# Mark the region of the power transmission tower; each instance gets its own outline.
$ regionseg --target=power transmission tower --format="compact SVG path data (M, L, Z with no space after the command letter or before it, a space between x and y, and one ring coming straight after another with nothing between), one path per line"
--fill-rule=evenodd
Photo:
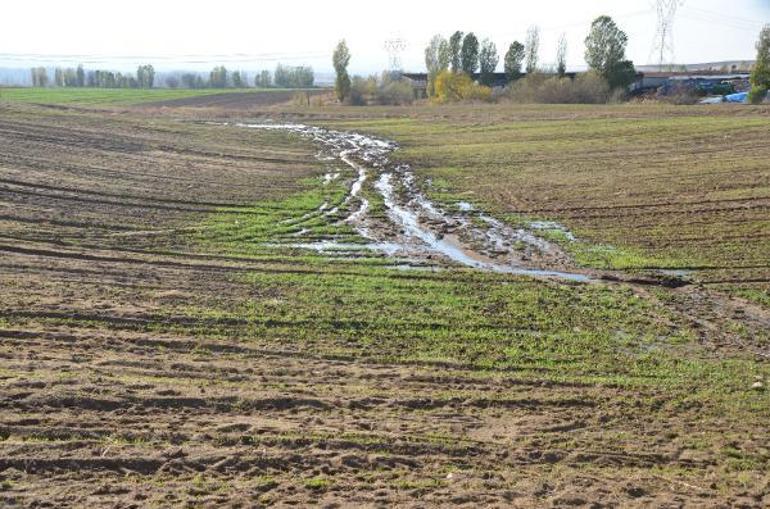
M654 51L658 59L659 70L663 71L665 65L673 63L674 56L673 35L673 26L677 10L683 5L684 0L655 0L654 4L657 16L657 26L654 47Z
M392 73L397 74L402 72L401 54L406 50L407 45L405 40L401 38L393 38L385 41L384 47L388 54L388 70Z

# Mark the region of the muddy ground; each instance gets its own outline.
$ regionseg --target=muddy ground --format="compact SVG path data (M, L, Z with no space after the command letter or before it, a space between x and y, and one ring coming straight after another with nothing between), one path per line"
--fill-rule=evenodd
M276 245L302 229L351 239L359 233L343 220L356 210L344 197L357 175L342 167L338 194L322 184L326 175L341 168L336 161L318 160L319 146L291 133L198 123L133 112L98 112L3 105L0 124L0 501L10 507L412 506L761 507L769 505L767 314L764 308L701 288L535 279L513 274L486 274L431 255L417 261L439 270L395 270L388 255L341 256ZM285 209L285 201L306 189L313 182L320 201L337 199L341 223L311 216L286 226L285 218L304 218L319 208L310 198ZM388 221L387 209L370 180L367 188L373 221Z

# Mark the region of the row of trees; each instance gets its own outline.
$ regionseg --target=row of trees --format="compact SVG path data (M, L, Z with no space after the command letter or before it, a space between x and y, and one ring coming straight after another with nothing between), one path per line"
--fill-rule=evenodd
M54 72L54 81L57 87L82 87L86 86L86 76L82 65L77 67L77 69L69 68L64 69L60 68L56 68Z
M499 63L498 51L495 44L487 38L480 42L474 33L464 34L458 30L448 40L440 35L434 36L425 50L425 61L428 74L428 96L436 96L436 78L446 71L474 76L478 72L480 85L490 86L494 80L494 75ZM628 40L627 36L609 16L601 16L592 23L590 31L586 39L585 59L591 69L603 77L608 83L611 89L625 87L633 81L635 72L632 62L626 59L625 51ZM504 56L503 65L508 84L517 80L523 75L522 66L528 75L539 71L540 31L534 26L528 29L525 42L513 41ZM557 44L556 68L555 73L560 77L565 77L566 71L567 43L566 38L563 33Z
M135 88L153 88L156 84L156 73L152 65L139 66L135 75L127 73L100 70L86 71L81 64L76 68L55 68L53 82L50 81L48 71L45 67L35 67L30 70L33 87L45 87L52 85L59 87ZM188 88L192 89L213 88L241 88L249 86L247 75L241 71L230 71L224 66L217 66L209 72L207 77L198 73L172 74L165 79L165 85L170 88ZM283 88L311 88L314 84L315 78L313 69L308 66L289 66L278 64L274 73L264 69L255 75L253 83L258 88L278 87Z
M87 71L80 65L76 68L55 68L53 84L58 87L66 87L70 88L85 87L112 88L153 88L155 80L155 71L152 65L143 65L138 67L136 75L100 70L93 70ZM44 67L36 67L31 69L32 86L37 87L45 87L50 85L48 70Z
M282 88L308 88L313 86L314 82L314 73L312 67L306 66L285 66L279 63L275 70L273 77L274 86Z
M425 50L425 61L428 74L428 95L435 95L435 82L438 75L445 71L450 70L455 73L462 72L470 76L479 73L479 82L483 85L489 86L493 84L494 74L500 61L496 45L488 38L480 42L473 32L466 34L457 30L448 40L440 35L434 36ZM526 62L526 73L535 72L538 68L540 37L539 29L534 26L528 29L525 44L515 41L511 43L504 57L504 70L509 83L522 77L522 67ZM557 71L562 77L566 72L566 64L567 46L566 39L563 34L558 44Z
M195 89L216 88L240 88L247 86L245 74L240 71L229 72L225 66L217 66L210 71L207 80L203 75L195 73L184 73L179 76L173 75L166 78L165 83L167 87L172 89L179 88L180 84L183 88Z
M262 70L255 75L253 81L255 88L269 88L273 87L286 88L310 88L314 86L315 76L312 67L306 66L289 66L278 64L273 74L268 70ZM208 81L198 74L192 73L182 74L180 79L172 76L166 80L166 85L170 88L178 88L180 80L183 88L241 88L248 87L248 78L245 72L239 71L229 72L225 66L217 66L209 74Z
M132 75L109 71L97 70L88 72L85 86L100 88L151 88L154 77L154 73L152 78L142 78L146 84L148 79L151 84L142 86L138 78ZM61 86L57 81L57 86Z
M605 82L606 86L590 77L578 83L569 84L557 81L549 82L541 77L536 77L524 86L511 91L523 96L570 96L572 101L580 101L589 96L593 102L610 96L613 91L623 91L634 81L636 73L633 62L626 58L627 34L608 16L600 16L593 21L585 41L585 60L593 74ZM450 74L463 74L471 78L479 70L479 84L489 86L499 62L495 45L487 39L480 43L472 32L466 35L458 31L447 40L439 35L433 37L425 51L425 60L429 78L428 93L442 100L450 100L454 97L465 98L479 98L485 93L473 88L469 80L454 78ZM525 45L515 40L509 47L504 58L504 70L509 83L516 81L522 77L522 65L526 64L526 74L535 74L538 70L539 34L537 27L531 27L528 31ZM752 88L749 94L750 103L760 103L767 97L770 90L770 25L764 25L756 45L757 55L750 79ZM556 79L565 77L567 48L566 38L562 35L557 46Z

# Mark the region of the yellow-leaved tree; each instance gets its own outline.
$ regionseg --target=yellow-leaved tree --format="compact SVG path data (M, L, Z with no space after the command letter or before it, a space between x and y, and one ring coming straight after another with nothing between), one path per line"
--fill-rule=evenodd
M435 100L442 103L451 102L479 100L477 101L486 101L490 100L492 92L491 88L480 85L472 80L466 73L460 72L453 72L449 70L445 70L438 74L435 80Z

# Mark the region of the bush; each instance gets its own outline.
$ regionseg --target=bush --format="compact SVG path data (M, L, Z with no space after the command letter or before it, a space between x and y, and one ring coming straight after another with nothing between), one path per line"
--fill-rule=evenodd
M470 76L461 72L459 73L446 70L442 72L436 77L435 86L435 100L442 103L450 102L467 101L489 101L492 96L492 89L488 87L475 83Z
M375 87L376 89L376 79L372 75L368 78L363 78L359 76L354 76L351 83L349 94L346 101L349 105L358 106L364 106L368 104L368 99L373 93ZM371 84L374 79L374 85Z
M690 105L695 104L699 101L703 94L697 88L687 84L681 84L666 88L661 87L656 94L658 99L664 102L677 105Z
M508 91L508 95L511 100L521 103L538 103L537 92L543 85L546 79L545 74L534 72L528 74L524 77L513 82L509 85Z
M513 83L509 88L508 95L511 100L522 103L570 104L600 104L607 103L611 98L619 99L622 94L612 94L609 85L606 80L596 73L588 72L578 76L573 80L569 78L549 77L541 73L533 73Z
M397 78L388 73L383 73L379 78L376 76L370 76L366 78L355 76L352 81L348 104L356 106L375 105L405 105L413 103L414 99L414 91L411 85L407 82Z
M625 97L625 93L624 89L616 89L613 93L608 82L598 74L588 72L578 76L573 83L574 103L599 104L611 101L615 102Z
M391 80L383 82L378 88L377 103L384 105L402 105L411 104L414 100L414 90L410 84L402 80Z
M748 99L751 104L758 104L762 103L767 96L768 92L767 88L763 86L753 86L749 93Z

